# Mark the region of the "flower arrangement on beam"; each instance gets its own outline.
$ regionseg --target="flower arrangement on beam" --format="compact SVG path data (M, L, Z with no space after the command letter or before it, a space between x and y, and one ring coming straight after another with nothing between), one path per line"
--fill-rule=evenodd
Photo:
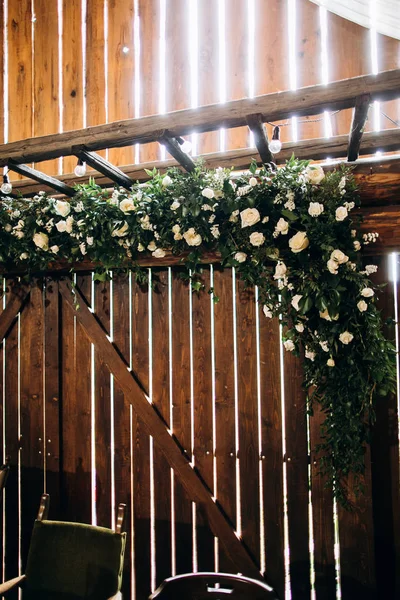
M62 259L74 263L86 259L101 265L95 277L104 279L108 269L129 266L141 279L145 274L136 261L148 251L157 260L169 253L182 256L182 263L190 270L193 289L201 289L201 282L197 277L203 252L218 251L223 266L235 267L242 280L250 286L256 285L265 318L280 317L283 327L283 345L287 351L304 357L304 381L308 410L311 415L315 401L319 403L325 416L322 431L320 470L327 478L337 499L346 504L345 477L353 472L357 483L364 470L364 454L374 416L374 403L377 397L385 395L395 387L395 350L383 335L380 314L376 306L376 288L368 277L378 269L373 265L363 266L360 251L363 245L375 242L378 233L360 234L359 217L352 212L360 203L350 170L343 167L325 175L321 167L293 159L276 171L251 165L249 171L234 178L228 169L205 170L200 164L189 174L173 168L164 176L151 170L148 183L135 185L130 192L116 188L112 194L91 183L78 187L75 197L69 201L58 200L42 192L32 200L3 198L0 210L0 259L6 271L19 266L31 272L48 268L49 263Z

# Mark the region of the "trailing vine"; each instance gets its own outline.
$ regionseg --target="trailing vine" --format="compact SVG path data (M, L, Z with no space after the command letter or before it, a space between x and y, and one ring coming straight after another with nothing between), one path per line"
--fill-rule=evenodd
M383 335L381 318L376 306L376 288L368 278L378 269L373 265L362 266L361 246L375 242L378 233L361 234L355 210L360 204L351 170L342 167L325 175L320 167L293 159L275 172L252 164L247 172L235 177L226 169L206 170L200 163L190 175L173 168L165 175L151 170L148 183L134 185L131 191L116 189L111 193L91 183L77 187L76 195L69 201L55 199L41 191L33 200L3 197L0 209L0 260L5 271L20 267L30 272L47 269L50 263L63 259L72 264L87 259L99 265L95 277L104 280L109 269L129 266L141 280L147 276L136 261L148 251L157 260L169 253L182 256L182 262L190 272L194 289L200 289L199 270L203 251L220 252L222 266L234 267L246 285L257 286L265 318L279 317L284 327L283 342L286 351L304 357L304 386L309 414L313 413L314 403L319 403L325 416L320 447L320 470L327 478L337 499L346 504L346 476L353 473L357 485L364 470L364 456L376 399L392 390L395 384L395 354L393 346Z

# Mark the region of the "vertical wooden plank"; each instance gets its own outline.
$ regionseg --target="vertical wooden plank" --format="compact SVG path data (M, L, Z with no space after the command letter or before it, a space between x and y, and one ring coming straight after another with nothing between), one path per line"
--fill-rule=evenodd
M194 448L195 464L207 486L213 492L214 488L213 471L213 401L212 370L211 309L211 299L208 293L210 286L210 273L209 268L204 268L201 280L204 286L204 290L192 294L193 351L194 387L193 391L194 411ZM197 544L198 566L199 571L214 571L214 538L201 511L197 509Z
M126 523L127 539L127 550L125 554L124 573L122 587L122 597L130 597L131 579L131 555L130 551L132 543L131 535L132 529L132 517L130 509L132 505L131 490L131 474L130 421L130 404L114 380L114 472L115 504L122 502L127 504L127 519ZM112 298L113 308L113 334L114 342L127 363L130 363L130 298L129 275L117 277L113 272L113 294Z
M377 43L378 67L380 71L399 68L400 66L400 41L377 33ZM396 127L397 125L384 116L385 114L398 123L400 119L400 100L397 99L389 102L384 102L380 104L380 109L382 113L380 118L382 130Z
M189 13L188 3L184 0L169 0L166 13L166 108L168 112L188 108L190 108L191 102L189 48L189 37L188 33Z
M370 47L369 31L356 24L342 18L328 11L327 16L328 44L329 52L329 77L330 81L349 78L368 73L371 71ZM333 135L349 134L352 115L352 109L347 109L331 117Z
M133 423L134 455L133 459L134 465L134 563L137 600L144 600L149 596L151 586L150 565L150 473L149 436L140 419L134 414ZM148 288L140 287L135 281L132 286L132 363L133 369L147 390L149 388L149 334Z
M94 352L95 358L94 363L95 373L94 377L95 381L95 445L96 467L96 503L97 521L100 526L111 527L112 522L111 509L112 500L111 461L111 393L110 372L107 366L100 360L95 346ZM110 336L110 282L100 282L94 286L94 306L95 314L106 331Z
M248 97L248 29L247 25L248 17L247 13L248 9L247 4L241 0L231 0L225 4L226 75L226 100L233 100ZM249 131L247 127L238 128L227 130L226 135L226 150L247 147L249 139Z
M86 33L86 65L85 74L86 100L86 125L89 126L106 123L106 88L105 65L105 45L104 0L87 0ZM105 156L105 151L99 151L100 155Z
M264 525L266 577L278 592L280 598L284 598L285 580L284 541L284 529L283 512L284 508L283 487L282 417L281 403L280 360L280 336L278 319L270 320L265 317L260 306L260 366L261 400L261 447Z
M41 494L44 488L44 452L45 448L44 439L43 404L43 349L44 333L43 294L41 282L35 282L31 288L29 301L21 313L20 322L20 378L21 382L20 395L21 477L20 481L21 491L21 552L22 568L24 573L29 546L32 528L36 516Z
M301 361L285 350L284 361L284 370L286 449L287 483L287 501L290 555L290 575L293 600L299 600L308 599L310 595L309 523L308 518L308 461L305 393L302 389L302 381L303 377Z
M0 48L4 49L4 4L3 1L0 5ZM0 70L0 98L4 100L4 57L1 63L2 66ZM0 116L0 139L1 143L4 143L4 110L2 110Z
M191 293L188 283L179 278L178 273L174 272L173 276L172 291L173 296L172 305L172 317L173 321L172 332L173 378L172 384L173 412L172 431L188 457L191 457L191 398L190 375L190 338L189 325L190 321L189 304L189 293ZM175 526L176 548L176 573L192 572L192 504L188 499L185 491L180 483L175 478Z
M8 42L7 46L8 56L8 70L10 75L8 82L8 142L20 140L33 136L32 100L32 0L22 0L18 2L8 2ZM12 173L12 179L20 179L23 177Z
M217 491L217 499L232 523L232 527L236 529L236 455L235 432L235 394L233 336L232 273L231 269L221 270L214 268L214 287L215 293L219 300L214 306L215 374L216 430ZM227 571L233 566L227 560L221 547L220 552L220 571Z
M336 582L334 548L335 539L334 530L333 497L331 487L326 486L327 480L319 474L319 458L314 452L317 445L322 442L320 428L325 416L318 404L314 408L314 413L310 420L311 471L311 484L313 519L314 559L315 579L315 589L317 598L323 598L329 600L336 600Z
M62 53L63 61L62 76L63 80L62 82L63 124L62 122L63 131L78 129L83 127L83 108L84 104L83 83L83 63L82 40L82 13L81 8L82 0L63 0L63 5L62 24L63 28L62 35ZM72 173L75 167L77 162L75 157L65 157L63 160L63 173ZM89 62L93 58L89 56ZM100 96L97 101L100 102Z
M46 470L46 492L50 494L51 502L51 516L55 519L60 519L60 390L60 371L62 367L60 363L60 324L58 282L48 278L46 282L45 293L44 332L45 352L45 416Z
M140 28L140 45L141 49L140 60L140 83L141 87L140 102L140 115L145 116L159 113L160 72L159 47L160 25L160 4L159 0L137 0ZM160 158L160 146L156 143L144 144L140 146L140 162L154 161Z
M19 460L20 450L19 427L19 374L18 370L19 352L19 317L14 323L5 341L4 354L5 360L5 452L9 459L11 468L9 474L5 496L5 512L7 516L5 523L5 581L19 575L19 530L20 524L19 487L20 467ZM18 597L18 592L14 592L10 595L13 600ZM8 281L7 283L8 291L7 296L12 292Z
M73 311L62 301L62 341L61 362L63 366L61 387L62 391L62 425L62 511L64 519L70 521L78 521L90 523L92 519L91 508L91 388L91 360L90 343L81 325L77 322ZM87 296L91 281L91 275L79 276L77 283L83 294Z
M241 516L242 539L253 555L256 563L260 564L260 519L259 496L258 400L257 379L257 349L256 338L254 289L245 289L243 282L239 280L236 286L237 357L238 387L239 441Z
M168 269L153 271L153 276L157 276L157 283L152 295L152 398L155 405L167 424L170 424L169 332L169 286ZM156 587L166 578L171 575L171 560L172 556L171 537L171 470L155 440L154 441L154 454L155 511L156 565Z
M34 7L35 13L33 47L33 128L35 136L59 132L59 104L60 100L59 95L58 16L58 6L57 2L50 3L46 0L35 0ZM59 173L59 164L57 160L39 162L37 168L46 173L55 174Z
M135 117L134 104L135 95L134 82L134 0L108 0L108 41L107 45L108 59L108 118L109 122ZM134 164L134 145L121 148L109 150L109 161L117 165Z
M219 72L218 49L218 21L215 13L217 8L214 0L202 0L198 5L198 100L199 106L210 104L214 104L219 102ZM219 135L217 131L204 134L200 134L198 140L198 154L202 154L219 151ZM209 17L214 14L213 18Z

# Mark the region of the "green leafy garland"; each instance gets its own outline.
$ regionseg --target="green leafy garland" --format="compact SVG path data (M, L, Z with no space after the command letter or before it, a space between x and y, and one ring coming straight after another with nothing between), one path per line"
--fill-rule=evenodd
M325 420L322 426L321 473L327 476L336 497L346 504L346 475L353 473L357 482L364 469L364 453L374 415L374 399L393 390L395 382L395 355L393 346L383 337L381 319L375 303L377 290L368 277L378 269L373 265L362 266L360 251L362 245L376 241L377 233L360 235L358 218L351 211L360 204L349 169L341 168L326 175L320 167L293 159L275 172L252 164L249 171L235 178L227 169L206 170L200 164L190 175L173 168L163 177L155 170L149 173L150 181L134 186L131 192L116 188L111 195L94 184L78 186L76 196L69 202L55 199L42 192L32 200L3 197L0 209L0 260L5 271L20 266L31 272L44 269L52 262L63 259L73 263L85 259L101 264L95 277L102 280L110 268L129 266L141 280L146 274L135 262L146 251L156 258L163 258L167 252L181 256L186 267L192 271L192 286L197 290L202 286L197 276L203 251L219 251L223 266L234 266L247 285L257 285L266 319L279 315L284 326L285 351L304 356L304 386L308 396L308 410L311 415L315 401L321 405Z

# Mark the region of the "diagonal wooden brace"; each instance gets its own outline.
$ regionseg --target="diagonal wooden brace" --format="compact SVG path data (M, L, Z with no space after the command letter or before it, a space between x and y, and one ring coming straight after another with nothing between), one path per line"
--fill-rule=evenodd
M348 162L356 161L359 155L362 137L363 136L365 124L367 120L371 99L370 94L365 94L357 97L354 109L353 114L349 137L347 158Z
M211 528L222 544L226 553L236 566L239 572L258 579L262 579L259 569L245 546L236 535L232 526L218 505L213 501L211 493L197 472L190 464L176 440L171 436L165 423L162 418L148 399L143 387L137 378L132 373L114 345L109 341L103 328L95 316L89 309L85 300L77 287L73 288L70 281L64 280L58 285L61 295L74 312L78 320L84 328L89 338L96 348L98 355L107 366L118 382L125 396L132 405L135 411L145 425L149 433L153 437L192 501L198 503L206 513ZM75 309L74 295L78 303L80 309Z
M30 287L25 285L17 286L19 285L13 287L12 294L6 304L6 307L0 316L0 340L2 340L6 335L18 313L23 306L30 292Z

